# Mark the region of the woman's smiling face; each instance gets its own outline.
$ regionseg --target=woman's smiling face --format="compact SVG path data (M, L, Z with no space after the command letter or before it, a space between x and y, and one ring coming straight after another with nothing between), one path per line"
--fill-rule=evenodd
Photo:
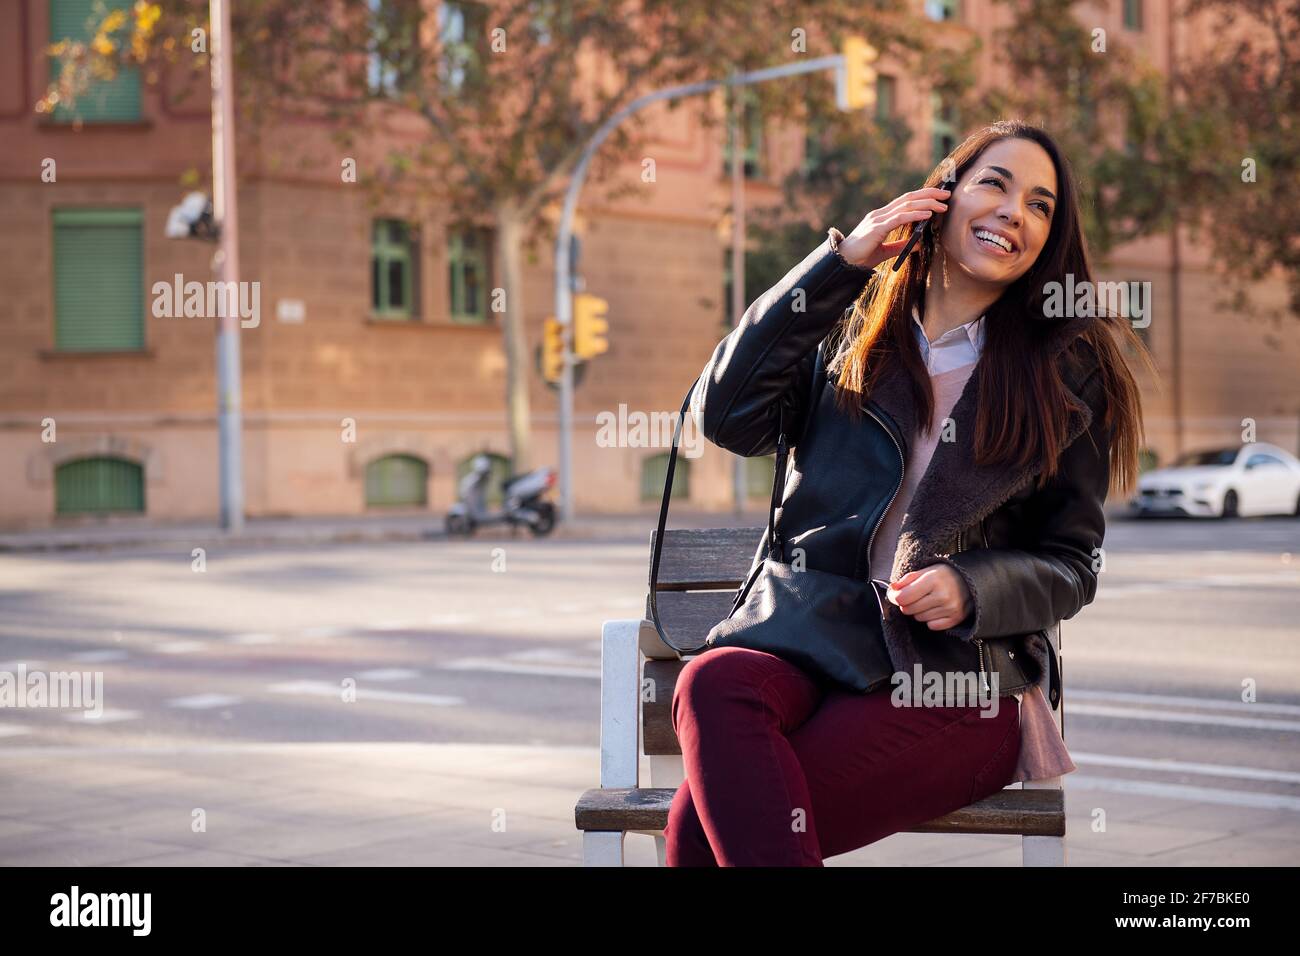
M1049 154L1034 141L1012 137L992 143L975 160L952 190L939 237L949 268L959 269L975 280L1003 286L1009 285L1029 270L1046 244L1056 206L1058 187L1055 169Z

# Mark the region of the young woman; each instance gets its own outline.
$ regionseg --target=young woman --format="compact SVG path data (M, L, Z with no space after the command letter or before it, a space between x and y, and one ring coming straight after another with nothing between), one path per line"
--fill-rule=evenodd
M773 654L734 646L714 648L687 661L676 686L671 711L687 769L665 831L668 865L822 865L822 861L970 804L1017 780L1050 778L1074 769L1052 717L1059 698L1059 670L1046 632L1094 599L1108 489L1132 487L1141 439L1139 392L1124 359L1124 344L1144 354L1127 320L1059 297L1070 275L1076 292L1092 282L1070 167L1046 131L1009 120L973 133L919 188L868 214L846 237L832 226L827 240L749 307L739 326L718 345L696 388L692 411L707 439L744 457L771 453L782 421L791 453L778 521L787 563L799 548L807 568L891 582L881 628L895 673L976 672L993 687L995 708L944 697L939 706L898 706L892 685L862 694L828 684ZM918 221L929 226L901 269L890 269Z

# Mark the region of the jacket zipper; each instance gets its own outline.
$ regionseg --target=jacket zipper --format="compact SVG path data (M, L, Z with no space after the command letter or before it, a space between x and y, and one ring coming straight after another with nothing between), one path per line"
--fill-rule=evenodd
M886 432L894 445L899 457L900 465L900 477L889 502L874 526L868 542L868 568L875 537L880 525L891 507L904 481L905 461L902 450L892 432L876 414L868 407L864 405L864 409ZM973 639L977 646L979 661L981 684L986 693L990 689L984 667L982 639Z
M972 642L976 645L979 664L979 673L981 686L985 692L989 691L990 687L984 664L983 639L972 638ZM957 553L963 552L966 534L965 529L958 531ZM991 671L991 655L989 668Z
M873 528L868 542L867 555L868 576L870 576L870 562L874 539L879 528L890 509L900 490L904 480L905 460L901 447L891 431L879 417L868 407L864 405L863 409L878 423L890 438L898 453L900 464L900 474L898 482L888 503Z

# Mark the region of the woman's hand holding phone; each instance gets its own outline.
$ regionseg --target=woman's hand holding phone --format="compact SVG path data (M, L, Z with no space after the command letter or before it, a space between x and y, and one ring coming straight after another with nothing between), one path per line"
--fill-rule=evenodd
M934 187L924 187L901 195L885 206L867 214L839 245L839 250L844 259L856 265L871 268L900 254L909 237L893 241L885 241L885 236L901 225L928 220L937 212L945 212L948 207L946 201L951 194L950 190Z

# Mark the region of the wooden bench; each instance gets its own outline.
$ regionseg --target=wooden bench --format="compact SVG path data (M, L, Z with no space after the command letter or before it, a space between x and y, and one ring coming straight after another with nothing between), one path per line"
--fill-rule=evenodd
M600 786L582 793L575 810L576 827L583 832L585 866L622 866L625 834L640 833L655 837L659 865L665 865L665 830L671 799L685 777L681 751L672 723L671 706L676 680L685 664L660 638L647 613L643 619L605 621L602 634ZM729 612L734 593L750 566L763 528L698 530L670 530L665 533L657 594L659 614L666 631L681 643L696 643ZM1014 785L971 805L918 826L906 832L1021 835L1024 866L1065 865L1065 818L1062 779L1058 777ZM641 755L648 757L650 787L640 786ZM1063 700L1055 715L1060 727L1064 709ZM1052 638L1059 648L1059 628Z

